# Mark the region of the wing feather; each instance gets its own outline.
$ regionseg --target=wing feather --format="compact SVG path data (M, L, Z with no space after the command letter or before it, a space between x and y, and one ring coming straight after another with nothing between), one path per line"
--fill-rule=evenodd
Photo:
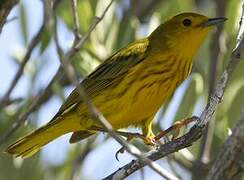
M81 82L81 84L85 89L88 96L92 98L96 96L105 89L111 86L115 86L121 81L126 73L133 67L145 59L149 45L148 39L142 39L130 44L124 48L121 49L105 60L102 64L98 66L96 70L94 71ZM69 111L75 108L81 101L78 92L75 88L61 107L55 118L64 112L67 113L66 109L70 108Z

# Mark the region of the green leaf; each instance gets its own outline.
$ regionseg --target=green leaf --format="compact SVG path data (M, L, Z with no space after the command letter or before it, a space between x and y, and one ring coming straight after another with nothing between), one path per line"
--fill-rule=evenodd
M92 9L90 2L91 1L81 0L77 2L77 7L78 17L80 25L80 29L82 33L86 32L88 29L91 22L91 20L94 16L94 9ZM73 18L72 12L71 5L70 1L63 1L59 6L57 11L62 20L66 23L69 28L72 29L73 27Z
M24 39L24 44L27 45L28 41L28 34L27 27L26 12L25 7L22 2L21 4L20 2L19 8L20 24L20 28L22 33L23 41Z
M41 36L41 43L40 50L41 54L44 52L47 47L49 43L51 38L50 34L47 30L46 28L45 28Z

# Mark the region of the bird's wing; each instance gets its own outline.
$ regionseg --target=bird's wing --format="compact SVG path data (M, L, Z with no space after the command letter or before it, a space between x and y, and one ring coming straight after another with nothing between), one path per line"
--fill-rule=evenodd
M119 50L107 59L100 65L99 65L95 71L94 71L81 82L81 85L84 87L88 97L92 98L96 96L109 86L114 86L120 82L130 69L145 59L149 45L148 39L142 39L130 44L124 48ZM55 117L56 117L64 113L69 112L77 106L81 101L77 89L74 89L67 99L61 107L59 111Z

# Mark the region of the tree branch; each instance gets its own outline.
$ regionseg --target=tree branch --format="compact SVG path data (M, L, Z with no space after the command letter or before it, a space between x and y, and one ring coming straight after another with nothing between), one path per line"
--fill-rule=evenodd
M54 82L61 77L62 73L62 71L60 67L57 72L46 88L35 97L32 101L32 103L27 111L18 116L18 117L12 124L5 132L1 134L0 139L0 145L4 143L7 138L13 133L26 121L27 121L29 115L37 109L46 99L49 95L51 90L51 88ZM0 103L0 107L5 105L4 102L8 101L9 97L9 96L23 73L23 70L30 57L33 50L35 48L39 41L42 33L44 31L45 25L44 26L45 20L37 33L33 38L25 55L21 65L20 68L16 74L14 79L9 89L6 93L2 99ZM60 0L55 0L54 5L55 9L60 1Z
M2 103L5 102L10 98L10 95L13 90L17 84L22 75L24 71L25 66L29 60L32 53L32 52L38 43L39 43L40 39L45 27L43 22L42 26L40 28L36 34L31 41L27 48L27 50L22 60L18 70L15 75L12 81L11 80L11 84L3 97L0 102L0 107L3 107L5 104Z
M203 132L206 127L207 123L211 120L212 117L223 97L225 89L229 80L229 79L237 65L244 56L244 48L243 31L239 31L237 36L242 38L239 43L238 40L236 46L232 53L230 61L216 85L214 92L212 93L206 106L200 117L194 117L198 122L192 127L188 133L174 140L159 146L158 150L153 150L147 153L146 157L152 161L155 161L179 150L192 145L192 143L196 141L201 137ZM103 178L107 180L117 178L122 179L127 177L131 174L145 166L147 164L139 159L132 161L105 178ZM239 26L244 26L241 22Z
M207 179L210 180L220 180L218 179L226 180L239 179L236 177L241 177L244 171L244 118L244 112L242 112L241 118L239 122L236 125L232 132L231 136L228 137L221 149L215 161L208 174Z
M217 70L218 60L220 60L220 53L221 47L220 40L224 24L220 24L217 28L217 31L213 34L210 46L210 54L209 81L209 96L213 92L216 82L217 74ZM215 117L213 117L211 122L208 125L208 126L205 131L203 137L201 141L201 144L199 148L200 152L196 163L199 163L203 165L209 163L210 159L211 150L213 137L214 135L215 121ZM227 3L226 1L222 2L221 0L215 0L217 14L218 18L224 16L226 9ZM202 169L197 167L195 174L198 178L199 174L198 172Z
M2 29L3 27L6 22L7 17L10 12L15 5L20 1L18 0L2 0L4 1L0 2L0 35L2 31Z
M24 71L24 69L26 65L30 59L31 55L33 51L40 41L41 39L41 37L45 29L46 24L45 19L46 21L45 14L46 16L45 7L44 9L43 16L44 16L42 24L38 31L34 36L30 42L27 48L27 50L22 60L21 61L19 68L14 77L8 89L1 99L0 104L0 108L4 107L9 104L7 104L3 102L8 102L11 94L14 89L16 86L19 80L22 76ZM55 0L53 6L56 8L60 1L61 0Z

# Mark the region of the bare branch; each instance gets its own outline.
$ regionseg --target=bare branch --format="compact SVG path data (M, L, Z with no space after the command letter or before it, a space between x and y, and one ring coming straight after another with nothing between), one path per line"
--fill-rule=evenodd
M244 20L244 4L242 4L242 12L241 17L239 23L239 30L238 31L239 33L237 37L237 47L243 38L244 24L243 26Z
M7 138L19 128L21 124L28 120L28 116L37 109L46 97L46 93L50 90L53 83L53 81L51 81L45 90L38 96L34 98L32 103L28 110L20 115L8 129L2 134L1 133L0 140L0 144L3 144ZM55 77L54 81L56 79Z
M73 15L74 29L75 41L79 41L81 37L80 33L79 32L80 28L78 16L77 5L77 0L73 0L71 1L72 3L72 11Z
M9 99L3 100L5 99L1 100L0 105L0 109L6 106L10 105L14 103L18 103L24 100L25 99L20 97L18 98Z
M46 12L44 10L43 16L44 16L42 24L38 31L32 39L29 44L27 48L27 50L22 60L21 61L20 66L13 79L8 89L1 99L0 102L0 107L4 107L6 105L2 103L8 101L12 92L16 86L19 80L23 74L24 70L24 69L26 65L30 59L32 52L36 46L37 46L41 39L41 37L45 29L45 20L46 20L45 16ZM55 0L54 3L54 7L56 7L60 1L61 0Z
M6 20L8 15L12 9L19 1L20 0L2 0L4 1L0 3L0 35L2 31L2 29L3 27L7 20Z
M73 42L73 46L69 52L69 53L66 54L68 60L69 59L83 46L83 45L90 36L91 32L94 30L98 23L100 23L100 22L104 17L108 10L112 4L113 0L109 3L109 4L105 9L100 17L98 17L96 16L93 20L87 32L87 33L84 34L81 39L74 43ZM79 28L79 26L77 22L76 23L77 16L76 12L74 12L75 16L73 19L74 21L75 19L75 29ZM72 4L72 9L74 10L76 9L75 4L76 3L72 3L73 5ZM75 36L76 38L77 34L76 33L80 34L79 33L78 30L74 30L76 31Z
M32 53L32 52L38 43L39 43L40 39L45 27L44 24L44 22L36 34L31 41L27 48L27 50L21 62L20 66L13 79L11 82L11 84L2 99L1 98L0 107L1 107L4 105L1 103L8 100L11 93L17 84L23 73L25 66L29 60Z
M46 88L41 92L33 99L32 103L27 111L18 116L18 117L13 123L0 137L0 145L5 142L6 139L13 133L26 121L27 121L29 115L37 109L46 99L54 82L59 79L62 74L62 71L60 67L57 72ZM31 54L34 48L37 44L43 31L45 27L44 26L45 21L44 20L43 24L36 35L34 37L29 46L30 47L27 51L26 55L24 56L23 63L25 60L25 64L22 64L14 79L15 82L16 80L16 83L12 83L11 88L13 85L13 89L16 84L18 80L22 74L23 73L23 69L25 65L28 61ZM12 90L9 89L5 95L3 99L3 103L5 99L5 97L7 101L9 99L7 98L10 94ZM55 9L61 0L55 0L54 5ZM44 14L45 16L45 11ZM2 103L1 101L0 104Z

